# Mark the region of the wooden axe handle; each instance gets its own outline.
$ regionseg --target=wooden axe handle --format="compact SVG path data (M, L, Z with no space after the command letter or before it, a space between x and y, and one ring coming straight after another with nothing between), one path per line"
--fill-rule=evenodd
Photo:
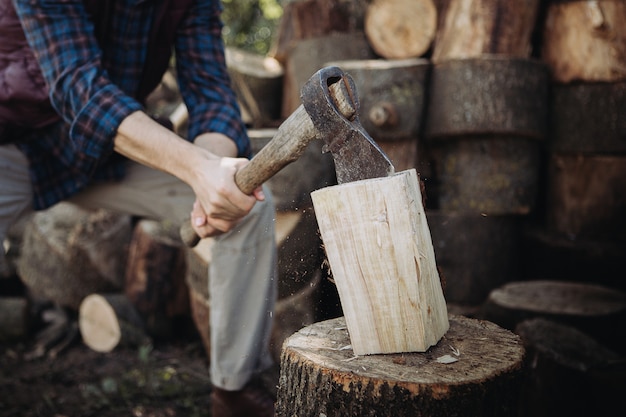
M308 145L315 137L317 132L309 115L301 104L280 126L272 139L251 159L249 163L237 171L235 175L235 183L242 192L249 195L257 188L287 165L296 160L302 155ZM345 83L343 81L332 84L329 88L333 100L338 110L348 119L354 117L356 113L356 108L346 89ZM180 233L183 242L190 247L194 247L200 240L191 225L189 220L185 220L181 226Z

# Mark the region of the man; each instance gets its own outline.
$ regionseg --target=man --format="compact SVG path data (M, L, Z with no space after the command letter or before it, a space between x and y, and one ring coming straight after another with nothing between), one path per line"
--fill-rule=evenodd
M0 0L0 227L0 240L4 240L8 228L26 213L50 207L60 201L69 201L88 208L104 208L136 215L180 222L191 215L192 224L199 236L216 238L209 274L211 302L211 370L213 416L273 416L273 401L250 383L254 375L269 366L268 340L276 291L275 274L276 262L271 195L258 188L251 196L241 193L234 182L234 174L250 157L250 145L225 68L219 0ZM189 129L186 141L150 118L143 108L144 99L157 86L170 61L173 49L181 94L189 110Z

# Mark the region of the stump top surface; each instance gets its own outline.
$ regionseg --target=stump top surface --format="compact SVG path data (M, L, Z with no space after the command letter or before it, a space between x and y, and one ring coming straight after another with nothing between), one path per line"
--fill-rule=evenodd
M438 343L425 352L355 356L352 349L344 317L337 318L313 324L302 329L287 339L283 347L283 354L295 354L326 369L345 374L347 378L354 374L375 380L386 381L395 381L401 385L444 384L460 385L489 380L522 366L524 348L519 336L490 322L473 319L462 316L450 315L450 328Z

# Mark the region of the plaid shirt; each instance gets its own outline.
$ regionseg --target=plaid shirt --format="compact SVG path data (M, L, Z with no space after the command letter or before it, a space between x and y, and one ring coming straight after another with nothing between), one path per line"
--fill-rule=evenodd
M94 20L85 7L85 0L67 0L54 2L43 0L15 0L16 10L24 28L27 39L37 58L50 92L51 104L63 120L46 127L30 131L17 144L30 159L35 209L45 208L79 191L94 180L119 179L124 175L125 158L113 152L113 138L120 123L132 112L143 109L142 84L147 76L144 67L150 49L156 46L149 42L152 24L155 20L155 6L160 0L118 0L114 2L113 18L103 32L105 39L97 40ZM220 20L221 4L218 0L196 0L176 28L169 28L176 35L172 45L163 45L159 37L165 29L159 28L157 45L168 58L174 48L178 81L182 96L189 111L189 141L204 132L220 132L233 139L237 145L240 156L250 156L249 140L226 72ZM163 66L153 78L158 83L167 65ZM167 24L167 16L161 21ZM176 9L176 0L171 2Z

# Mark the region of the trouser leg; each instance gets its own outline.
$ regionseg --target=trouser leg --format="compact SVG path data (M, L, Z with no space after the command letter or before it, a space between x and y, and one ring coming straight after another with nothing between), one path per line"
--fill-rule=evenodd
M230 390L240 389L246 383L252 374L271 365L271 357L268 349L273 310L276 296L276 249L274 233L274 208L270 191L266 189L266 202L257 202L249 214L230 232L215 238L209 272L211 359L211 379L216 386ZM137 164L132 164L127 177L120 183L108 183L91 187L69 201L91 208L101 207L123 212L160 219L170 219L178 224L188 217L195 197L191 189L185 184L173 177Z

